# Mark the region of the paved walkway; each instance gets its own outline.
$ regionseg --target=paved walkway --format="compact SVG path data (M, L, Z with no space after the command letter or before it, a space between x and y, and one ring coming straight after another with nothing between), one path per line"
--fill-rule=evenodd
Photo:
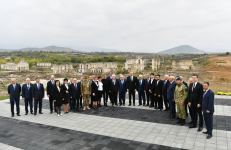
M213 138L209 140L206 139L204 134L195 130L197 129L190 129L186 126L180 126L176 125L176 121L168 119L168 113L149 109L149 108L141 106L131 107L103 107L98 110L92 110L80 113L72 113L66 114L60 117L54 114L49 114L46 100L44 100L44 114L35 116L31 115L26 116L22 114L24 110L23 105L21 105L22 116L11 118L10 115L10 106L8 100L2 101L0 103L1 112L0 113L0 136L0 142L23 149L29 149L33 146L33 149L127 149L198 149L222 149L227 150L231 149L231 106L227 105L231 100L222 98L216 98L216 107L214 119L214 127ZM34 139L38 139L37 143Z

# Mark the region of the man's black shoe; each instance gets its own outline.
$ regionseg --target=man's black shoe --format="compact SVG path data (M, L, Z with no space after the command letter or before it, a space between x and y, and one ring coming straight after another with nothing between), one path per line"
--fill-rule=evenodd
M206 130L205 132L201 132L204 134L208 134L208 132Z
M203 130L202 126L201 128L200 126L197 131L199 132Z
M208 139L212 138L212 135L210 134L208 134L206 138Z

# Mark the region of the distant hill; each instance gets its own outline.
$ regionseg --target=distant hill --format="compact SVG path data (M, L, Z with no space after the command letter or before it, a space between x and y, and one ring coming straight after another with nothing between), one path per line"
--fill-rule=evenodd
M102 48L86 47L81 47L77 48L78 50L65 47L51 46L46 46L48 47L38 48L31 47L19 49L0 49L0 52L7 51L35 51L52 52L78 52L82 53L81 52L85 53L92 52L102 52L106 53L109 52L107 53L114 52L120 52L120 51L113 49Z
M80 51L65 47L51 46L46 46L48 47L38 48L31 47L19 49L0 49L0 51L36 51L51 52L80 52Z
M21 51L37 51L52 52L77 52L79 51L69 48L65 47L51 46L46 46L48 47L40 48L28 48L18 49Z
M162 51L158 52L158 54L163 55L172 55L187 54L204 54L205 52L196 48L193 47L189 45L182 45L177 47L176 47Z

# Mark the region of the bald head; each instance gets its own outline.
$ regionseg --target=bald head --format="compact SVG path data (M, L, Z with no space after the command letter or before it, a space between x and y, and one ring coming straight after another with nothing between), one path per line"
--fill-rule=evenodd
M72 82L75 84L77 83L77 78L73 78Z
M55 77L53 76L55 75L51 75L50 79L53 80L54 80Z
M192 82L193 84L193 78L191 76L188 81L190 85Z
M139 79L143 79L143 75L140 74L139 77Z
M175 78L172 74L170 77L169 75L169 82L171 82L175 80Z
M165 74L167 75L164 75L164 80L168 80L169 79L169 75Z
M16 84L16 78L11 78L11 82L12 84Z
M115 73L114 75L113 73L111 77L113 78L111 79L113 79L117 78L116 77Z
M30 78L26 78L26 84L30 84L31 81Z

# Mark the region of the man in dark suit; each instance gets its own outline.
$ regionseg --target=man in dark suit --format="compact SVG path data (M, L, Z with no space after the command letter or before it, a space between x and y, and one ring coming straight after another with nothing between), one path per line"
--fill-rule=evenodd
M202 109L201 104L202 106L203 90L203 86L198 81L198 76L197 74L193 74L192 76L193 82L189 87L189 100L188 104L191 109L192 113L191 115L192 119L192 125L189 126L189 128L195 128L197 127L197 123L198 117L199 115L199 124L198 131L202 131L203 127L203 122Z
M207 131L202 133L207 134L207 139L210 139L212 137L213 123L214 104L214 92L210 89L209 88L209 82L204 82L203 87L204 90L202 102L202 107L203 115Z
M49 81L47 83L47 96L49 97L50 111L51 115L53 112L54 107L56 110L56 106L54 106L54 102L55 88L55 82L54 75L51 75L51 77Z
M133 76L133 75L132 71L129 76L127 78L127 87L129 95L129 106L131 106L131 97L133 97L133 106L135 106L135 93L137 89L137 77Z
M155 109L159 109L161 112L163 109L163 99L162 94L163 82L164 81L160 80L160 76L158 73L155 77L155 81L156 80L154 84L155 85L154 96L154 107Z
M43 114L42 111L42 101L44 97L44 87L42 83L40 83L40 79L38 78L37 77L36 82L33 87L33 91L34 105L34 115L37 115L37 108L39 104L39 114Z
M154 86L155 82L154 75L152 72L150 75L150 79L148 85L148 89L150 94L150 98L151 102L149 107L154 107L154 96L155 84Z
M165 107L165 111L169 110L169 102L167 98L167 90L169 86L170 82L169 84L169 75L165 75L164 77L163 84L163 90L162 91L163 95L163 99Z
M81 86L80 82L78 83L77 84L77 79L75 78L73 78L72 83L70 85L70 89L69 89L71 101L70 105L71 111L75 112L78 111L79 111L80 105L79 105L81 93Z
M20 109L19 105L20 99L21 88L20 84L16 83L16 79L14 78L11 79L11 83L8 87L8 93L10 98L11 110L11 114L13 118L14 116L14 104L16 104L17 117L18 116L20 116Z
M111 100L112 106L117 105L118 105L117 102L117 97L119 89L119 82L116 78L115 74L112 74L112 76L110 84L110 86L109 90L110 88L109 92L111 96Z
M25 84L23 84L22 89L22 98L24 98L25 106L25 115L28 115L28 104L30 107L30 113L33 114L33 85L31 83L30 78L27 78Z
M147 103L146 106L149 106L150 96L148 85L149 85L150 77L148 77L144 80L146 80L146 84L145 89L146 99Z
M119 85L119 103L121 107L121 105L125 106L125 100L127 89L127 81L125 79L124 75L121 74L120 76Z
M102 79L103 87L103 94L104 106L107 106L108 98L110 98L109 89L111 79L111 75L109 73L109 76L105 76L105 77L106 78Z
M170 116L170 118L174 119L176 116L176 110L175 105L174 94L176 85L175 81L175 77L171 75L169 78L169 87L167 89L167 98L169 102Z
M138 89L137 87L138 91L139 101L139 105L140 107L143 103L143 106L145 106L146 100L145 95L146 81L147 80L143 79L143 75L139 75L139 79L137 85Z

